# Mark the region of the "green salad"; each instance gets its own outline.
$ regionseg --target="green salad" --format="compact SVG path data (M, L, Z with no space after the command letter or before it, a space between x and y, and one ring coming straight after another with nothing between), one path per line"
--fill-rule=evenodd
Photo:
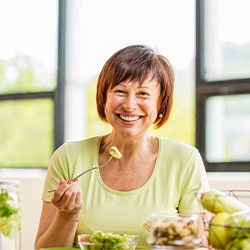
M90 237L84 237L79 239L79 244L85 245L83 249L92 250L127 250L134 249L137 242L137 237L134 235L127 233L123 233L119 234L115 233L105 233L101 231L97 231L90 235L88 236Z
M20 209L16 207L15 208L15 203L13 199L8 193L9 192L5 191L1 193L0 194L0 233L7 237L14 238L19 232L21 228L21 222Z

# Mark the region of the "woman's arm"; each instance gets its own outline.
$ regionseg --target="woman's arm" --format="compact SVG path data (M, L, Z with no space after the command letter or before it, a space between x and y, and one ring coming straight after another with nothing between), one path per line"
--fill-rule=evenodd
M43 248L48 247L71 247L74 241L77 225L82 205L81 189L77 183L68 183L65 181L61 181L57 189L51 202L44 202L43 204L39 227L38 230L35 243L35 249Z

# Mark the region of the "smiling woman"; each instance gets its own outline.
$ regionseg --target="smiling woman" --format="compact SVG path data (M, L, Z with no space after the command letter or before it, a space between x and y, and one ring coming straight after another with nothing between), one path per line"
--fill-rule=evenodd
M130 46L125 50L121 50L115 53L105 64L99 76L97 87L97 98L96 96L98 114L103 121L107 121L106 111L110 106L111 103L106 103L107 99L111 102L112 98L107 97L114 97L114 100L118 100L121 106L119 111L124 110L134 116L136 115L143 116L145 115L143 110L137 109L136 105L143 105L147 108L152 107L154 112L153 122L149 125L155 124L159 128L166 122L169 117L172 106L173 99L174 79L174 72L168 60L162 56L152 52L144 46L139 45L137 46ZM132 110L136 110L142 114L132 114ZM140 60L133 58L141 57ZM161 113L162 117L158 117Z
M145 45L132 45L121 49L108 59L100 73L98 80L96 97L98 113L101 119L109 123L112 128L111 132L82 140L65 143L55 151L50 162L45 182L43 196L43 207L35 245L36 249L46 246L69 246L78 245L77 236L81 234L91 234L99 230L116 233L127 233L138 235L138 248L148 248L147 239L150 235L144 226L152 213L163 213L180 214L201 213L200 205L196 197L196 192L201 192L208 189L208 183L203 163L198 150L190 145L153 135L147 130L153 125L160 127L167 122L172 108L174 84L174 71L167 58ZM102 166L110 157L110 147L116 147L122 155L119 159L115 158L102 168L89 172L77 180L71 181L78 174L89 169L89 166ZM206 244L205 234L201 225L199 233L199 242ZM46 192L53 187L57 187L54 193ZM57 238L59 232L61 237Z
M135 124L142 130L146 130L154 123L157 118L157 109L160 90L160 87L157 81L149 81L146 79L142 84L130 82L127 82L123 84L119 84L112 89L107 93L107 101L105 105L105 118L111 125L113 128L117 125L123 128L132 129ZM130 131L124 131L126 133ZM124 126L120 125L124 124Z

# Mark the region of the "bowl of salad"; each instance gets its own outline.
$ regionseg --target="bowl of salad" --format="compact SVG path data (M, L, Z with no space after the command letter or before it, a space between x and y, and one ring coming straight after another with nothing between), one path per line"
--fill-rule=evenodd
M78 235L78 242L80 246L81 249L88 250L135 250L136 246L138 242L138 235L135 235L127 233L112 233L110 232L106 233L101 231L97 231L92 234L82 234Z

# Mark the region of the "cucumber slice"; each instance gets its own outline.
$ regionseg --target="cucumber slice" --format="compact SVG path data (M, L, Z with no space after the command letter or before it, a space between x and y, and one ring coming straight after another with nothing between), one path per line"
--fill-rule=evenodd
M118 149L114 146L113 146L109 149L109 153L114 157L118 159L120 159L122 155L121 154Z

